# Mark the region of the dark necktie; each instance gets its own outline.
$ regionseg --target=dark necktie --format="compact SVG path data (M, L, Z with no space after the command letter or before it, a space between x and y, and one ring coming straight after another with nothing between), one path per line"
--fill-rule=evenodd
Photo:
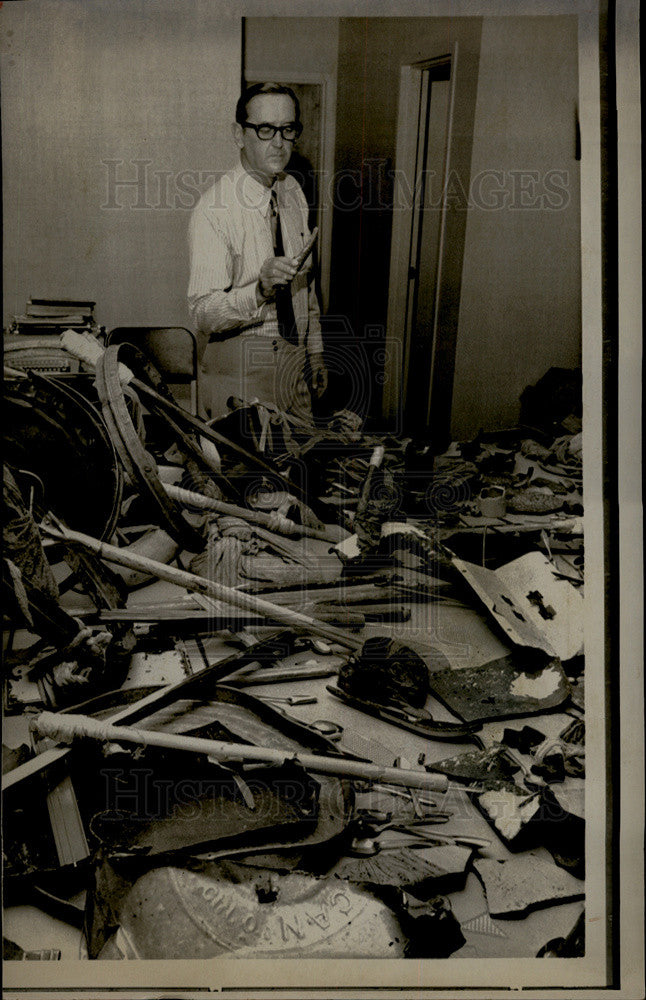
M291 284L276 287L275 299L278 328L281 336L290 343L298 344L298 333L293 308L291 288ZM272 189L271 198L272 229L273 233L275 256L285 256L276 192Z

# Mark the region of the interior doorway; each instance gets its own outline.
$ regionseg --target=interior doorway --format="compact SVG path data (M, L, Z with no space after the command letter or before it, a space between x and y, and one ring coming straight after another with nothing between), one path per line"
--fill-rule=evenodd
M430 424L433 380L438 376L434 369L434 350L436 339L441 274L440 269L446 205L446 178L448 139L450 127L450 59L421 70L419 74L418 137L413 190L415 194L409 251L406 328L408 344L407 361L408 373L405 383L404 416L406 425L426 432Z
M458 54L456 44L453 51L437 58L403 67L401 72L391 254L388 329L391 350L387 352L384 409L387 415L398 418L405 431L430 440L438 452L450 442L451 402L463 251L465 205L457 205L453 188L456 171L468 180L469 162L462 164L452 141Z

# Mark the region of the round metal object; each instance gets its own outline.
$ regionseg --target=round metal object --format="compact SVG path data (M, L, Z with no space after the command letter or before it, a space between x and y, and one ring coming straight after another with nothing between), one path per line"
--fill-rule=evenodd
M239 880L239 868L227 879L225 864L218 868L218 877L176 868L159 868L147 873L137 881L120 907L118 933L106 943L98 958L199 959L221 956L252 958L354 957L403 958L405 937L393 913L365 889L335 879L321 880L303 875L279 875L255 869L243 882ZM266 891L266 878L270 878L271 892ZM127 949L119 944L127 940Z
M65 378L32 373L27 378L5 380L3 438L5 462L14 468L27 471L42 480L45 494L35 513L38 518L50 510L72 528L102 539L109 538L114 532L121 505L123 478L111 437L95 406Z

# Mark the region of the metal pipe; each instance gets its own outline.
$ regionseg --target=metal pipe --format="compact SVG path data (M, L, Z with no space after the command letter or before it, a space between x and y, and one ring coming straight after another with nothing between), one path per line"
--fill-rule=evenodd
M31 726L37 732L54 740L68 742L75 737L84 737L107 742L130 743L139 746L153 746L204 755L222 762L237 761L279 764L289 761L313 772L364 781L374 781L406 787L413 787L442 792L449 786L446 775L430 774L423 770L410 770L285 749L221 741L114 725L88 716L43 712L32 721Z

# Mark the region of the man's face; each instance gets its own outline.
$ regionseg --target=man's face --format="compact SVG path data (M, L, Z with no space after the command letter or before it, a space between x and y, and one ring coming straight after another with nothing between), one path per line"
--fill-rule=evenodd
M264 183L270 186L278 174L285 169L292 153L293 143L283 139L281 133L277 132L272 140L260 140L253 128L244 128L237 122L234 127L234 134L241 151L242 162L247 170L255 175ZM296 113L293 98L283 94L260 94L252 98L248 105L247 120L257 125L266 124L281 126L295 121Z

